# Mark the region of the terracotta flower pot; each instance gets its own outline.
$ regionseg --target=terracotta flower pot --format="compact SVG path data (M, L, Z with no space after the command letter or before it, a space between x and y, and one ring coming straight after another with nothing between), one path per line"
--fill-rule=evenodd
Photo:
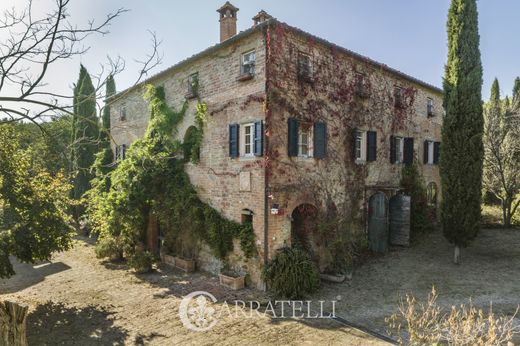
M245 287L245 276L241 275L242 276L233 276L229 274L219 274L220 284L222 286L227 287L233 290L237 290L241 289Z
M174 266L179 269L185 271L183 272L189 273L194 272L196 268L196 265L195 260L180 258L182 257L175 257L174 260Z

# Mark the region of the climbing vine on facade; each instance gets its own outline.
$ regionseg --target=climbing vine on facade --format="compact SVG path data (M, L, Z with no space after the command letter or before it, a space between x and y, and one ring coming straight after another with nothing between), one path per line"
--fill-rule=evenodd
M186 101L179 112L175 112L166 104L163 88L150 85L146 87L145 98L149 103L150 122L143 138L133 143L128 150L126 157L111 174L111 188L107 193L99 189L90 195L89 214L94 232L98 234L102 244L104 238L115 238L119 240L113 244L120 244L128 252L134 251L134 245L144 242L149 218L153 217L157 219L165 236L165 248L177 255L187 257L196 254L200 240L210 246L215 256L223 260L233 248L233 238L239 239L246 258L256 254L253 231L251 225L242 225L222 217L218 211L201 201L184 170L185 160L181 159L184 144L175 139L178 126L184 118L188 108ZM198 102L195 119L197 132L192 148L192 152L198 152L203 135L207 105ZM192 156L192 161L197 162L198 156Z

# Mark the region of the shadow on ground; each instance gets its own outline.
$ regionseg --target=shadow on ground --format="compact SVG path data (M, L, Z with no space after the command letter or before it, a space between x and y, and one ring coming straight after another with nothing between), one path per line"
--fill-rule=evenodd
M0 293L2 294L13 293L34 285L44 280L47 276L61 272L70 269L69 266L61 262L42 262L34 264L22 263L12 257L11 260L15 273L24 273L22 274L16 274L7 280L0 280Z
M60 303L48 302L39 306L29 314L27 321L27 336L29 345L123 345L128 333L121 328L115 327L111 318L111 313L100 307L93 307L89 306L81 308L68 307Z

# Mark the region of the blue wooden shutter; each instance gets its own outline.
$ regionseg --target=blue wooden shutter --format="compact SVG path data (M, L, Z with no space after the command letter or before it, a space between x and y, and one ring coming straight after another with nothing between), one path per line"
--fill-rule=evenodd
M396 137L392 136L390 138L390 163L392 164L396 163L396 150L395 145L396 143L395 138Z
M262 156L263 152L263 124L261 120L254 123L254 155L257 156Z
M439 142L434 142L434 149L433 162L434 164L438 164L439 163L440 153L440 147L441 143Z
M414 149L413 150L414 139L412 138L404 138L404 154L403 163L408 164L409 164L413 163Z
M237 124L230 124L229 127L229 156L233 158L235 158L239 156L239 125Z
M298 120L294 118L289 118L288 121L288 156L297 156L298 154Z
M367 161L371 162L372 161L376 161L377 157L377 132L373 131L368 131L367 134Z
M315 158L322 159L326 157L327 151L327 128L325 122L316 122L314 125L314 150L313 155Z

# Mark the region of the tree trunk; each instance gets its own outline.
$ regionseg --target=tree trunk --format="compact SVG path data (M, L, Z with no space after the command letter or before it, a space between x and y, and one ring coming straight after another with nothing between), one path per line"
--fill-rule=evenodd
M460 264L460 247L461 246L455 245L454 250L454 264Z
M5 301L0 303L0 345L21 346L27 346L26 331L26 320L28 308L27 306L20 305L13 302Z

